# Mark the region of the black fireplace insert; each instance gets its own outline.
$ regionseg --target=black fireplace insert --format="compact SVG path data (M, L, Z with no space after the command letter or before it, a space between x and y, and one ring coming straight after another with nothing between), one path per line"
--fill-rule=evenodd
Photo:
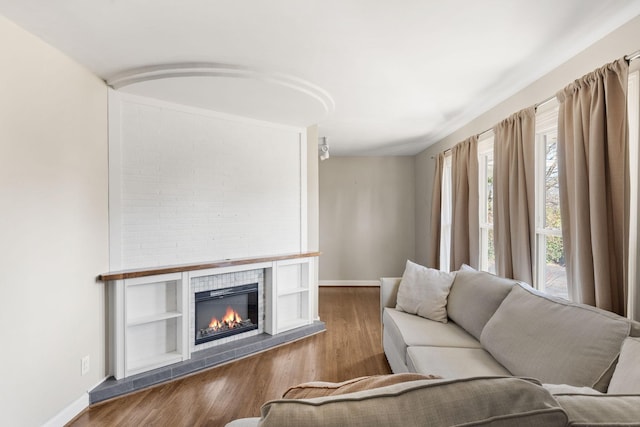
M221 289L199 292L195 294L195 341L196 345L237 334L258 329L258 283L250 284Z

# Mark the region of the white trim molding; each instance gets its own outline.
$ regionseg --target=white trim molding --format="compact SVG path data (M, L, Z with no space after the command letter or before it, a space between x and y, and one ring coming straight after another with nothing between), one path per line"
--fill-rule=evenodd
M84 392L82 396L63 409L56 415L45 423L44 422L43 427L61 427L65 425L72 420L84 410L89 407L89 396L88 392Z
M210 63L179 63L177 64L164 64L132 69L109 78L107 84L117 90L133 84L155 80L190 77L232 78L245 79L260 81L291 89L316 100L324 109L325 117L334 111L335 103L332 97L326 90L303 79L281 73L277 73L230 64Z

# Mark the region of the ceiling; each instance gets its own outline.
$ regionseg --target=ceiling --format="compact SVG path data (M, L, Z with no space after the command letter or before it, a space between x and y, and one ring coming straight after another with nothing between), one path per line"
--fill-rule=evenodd
M27 0L0 0L0 13L78 61L117 89L122 91L243 116L299 126L319 125L319 135L328 137L332 155L414 155L513 94L640 13L640 0L408 0L386 1L358 0Z

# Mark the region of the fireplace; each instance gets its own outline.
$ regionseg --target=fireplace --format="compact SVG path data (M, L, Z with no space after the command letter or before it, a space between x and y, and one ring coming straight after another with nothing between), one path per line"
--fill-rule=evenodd
M258 283L237 286L195 293L195 345L253 330L258 329Z

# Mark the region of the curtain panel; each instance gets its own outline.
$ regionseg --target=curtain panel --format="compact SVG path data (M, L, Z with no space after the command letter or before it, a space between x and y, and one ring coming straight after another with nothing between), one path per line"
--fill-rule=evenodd
M473 136L458 144L452 148L452 167L451 171L452 183L452 212L451 235L451 248L450 267L451 271L457 270L465 263L477 269L479 265L479 217L478 172L477 136Z
M627 108L627 90L628 64L623 58L595 70L569 85L556 95L559 102L558 145L560 200L563 239L569 290L573 300L625 315L627 286L626 268L628 255L629 191Z
M494 170L493 174L494 198L494 238L496 266L496 272L499 276L516 279L533 285L533 259L535 239L535 223L534 208L535 196L534 179L535 129L535 109L531 107L514 114L494 127Z
M441 268L440 263L440 250L441 228L442 180L444 165L444 153L438 153L435 158L436 163L431 202L430 234L429 251L427 262L428 267L437 269Z

